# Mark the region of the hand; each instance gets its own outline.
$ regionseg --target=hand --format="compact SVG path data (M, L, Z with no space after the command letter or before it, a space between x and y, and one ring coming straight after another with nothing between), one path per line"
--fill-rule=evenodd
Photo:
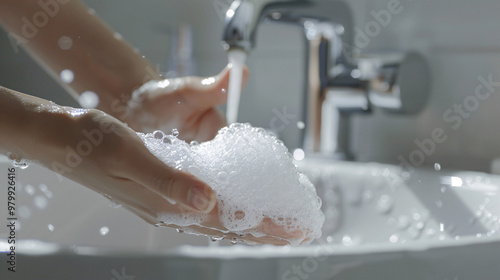
M98 110L86 110L64 107L38 112L38 121L43 120L38 124L42 129L33 147L29 147L29 157L38 161L49 168L108 197L121 203L131 209L153 212L150 205L152 201L164 204L170 204L167 200L172 200L194 211L209 212L213 209L216 201L214 192L208 185L191 175L169 167L152 155L134 131L116 119Z
M158 129L168 133L173 129L178 129L180 138L187 141L197 140L201 142L213 139L219 129L226 125L225 119L214 107L225 103L227 99L227 89L229 80L230 68L226 67L216 76L207 78L193 77L188 77L149 82L138 90L131 98L129 105L129 113L124 121L134 130L144 132L151 132ZM243 87L248 77L248 70L245 66L243 76Z
M289 243L281 238L301 237L302 233L298 231L291 233L286 232L283 227L275 225L270 219L265 219L255 230L268 235L261 237L255 237L250 234L239 236L234 233L228 233L220 221L214 191L207 185L192 175L170 168L149 152L135 132L116 119L98 110L84 110L58 106L38 113L38 127L43 127L32 147L24 150L29 151L29 158L35 159L49 168L97 192L114 201L151 224L162 224L158 217L163 213L209 213L209 219L200 225L185 227L184 229L207 235L257 243L284 245ZM175 228L183 228L174 224L164 225ZM173 205L169 201L178 202Z

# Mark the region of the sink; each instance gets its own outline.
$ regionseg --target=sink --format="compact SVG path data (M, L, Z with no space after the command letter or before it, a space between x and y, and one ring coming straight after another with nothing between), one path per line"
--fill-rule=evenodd
M500 198L498 191L500 176L475 172L417 169L409 173L398 166L369 163L338 162L320 159L308 159L297 162L298 167L311 179L323 201L323 208L326 218L322 237L307 246L291 247L231 245L222 241L217 247L206 238L178 233L172 229L151 227L138 218L99 195L42 167L33 164L27 169L17 169L16 209L20 225L16 234L16 273L9 272L4 261L0 268L0 279L224 279L382 279L386 280L415 279L494 279L500 272L498 261L500 254L499 216L500 212ZM8 253L7 234L3 226L0 232L0 249ZM6 222L6 195L0 202L0 218ZM1 158L0 166L4 171L11 165L7 160Z

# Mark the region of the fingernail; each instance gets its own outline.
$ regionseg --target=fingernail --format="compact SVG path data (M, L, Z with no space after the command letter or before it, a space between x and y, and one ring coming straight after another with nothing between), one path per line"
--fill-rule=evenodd
M188 199L192 206L199 211L207 213L211 211L215 205L215 198L212 194L211 196L212 191L211 190L207 191L201 188L197 187L193 187L190 192L189 194L189 198Z

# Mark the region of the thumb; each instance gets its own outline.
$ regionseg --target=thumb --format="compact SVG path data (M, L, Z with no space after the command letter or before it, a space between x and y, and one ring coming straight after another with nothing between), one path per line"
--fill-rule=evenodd
M207 213L213 209L216 203L216 195L213 189L201 180L190 174L171 168L148 152L147 159L136 161L141 163L140 166L136 166L133 172L129 174L130 178L169 201L175 201L196 211Z

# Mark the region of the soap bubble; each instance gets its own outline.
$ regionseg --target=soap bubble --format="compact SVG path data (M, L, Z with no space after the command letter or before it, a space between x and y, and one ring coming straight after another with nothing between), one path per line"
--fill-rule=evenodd
M90 91L85 91L79 96L78 101L83 108L90 109L95 108L97 107L99 103L99 99L98 95L94 92Z
M303 232L304 236L286 239L293 245L298 245L307 238L306 244L321 236L321 230L325 217L321 210L321 201L317 195L314 187L307 177L298 171L285 145L273 135L263 129L255 128L247 124L233 124L228 127L222 128L212 141L191 145L177 138L178 131L174 130L162 139L155 137L154 133L146 134L138 133L148 149L157 157L171 167L178 167L183 171L191 173L212 187L217 195L220 221L227 231L244 234L249 233L256 237L265 235L266 233L256 230L266 216L286 231L293 232L298 230ZM204 214L185 212L181 214L161 213L158 218L169 224L175 224L179 226L200 225L210 217ZM169 139L169 143L165 143L164 139Z
M66 69L62 71L61 70L60 76L61 80L65 83L67 84L71 83L74 79L74 74L71 70L67 69Z
M305 123L301 121L298 121L297 124L297 128L302 130L303 129L305 128Z
M73 41L70 37L66 36L61 36L58 41L58 46L59 44L60 49L64 50L68 50L71 49L72 45L73 45Z
M153 133L154 138L158 139L162 139L164 137L164 133L162 131L158 130L154 132Z

